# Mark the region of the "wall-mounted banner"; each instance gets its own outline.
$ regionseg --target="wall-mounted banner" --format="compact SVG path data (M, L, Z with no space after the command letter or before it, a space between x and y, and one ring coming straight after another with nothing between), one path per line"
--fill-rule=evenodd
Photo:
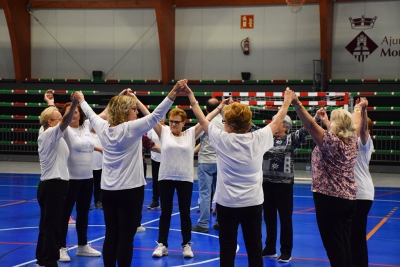
M241 15L240 26L241 29L253 29L254 27L254 15Z

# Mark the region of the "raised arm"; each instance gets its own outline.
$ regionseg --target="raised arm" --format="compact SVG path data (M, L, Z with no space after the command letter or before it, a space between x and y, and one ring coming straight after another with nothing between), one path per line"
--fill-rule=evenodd
M184 84L188 81L186 80L179 80L174 86L170 92L167 97L173 102L181 91L184 91ZM161 123L159 123L152 129L154 129L158 136L161 141L161 135L162 127L163 127ZM138 106L140 109L139 103ZM149 113L150 115L150 112Z
M74 94L71 94L71 99L72 103L68 111L63 116L59 126L62 132L66 131L65 130L71 122L73 118L75 110L79 102L79 101L76 96L76 93L72 93Z
M320 125L318 125L314 118L308 113L299 100L297 96L293 99L292 104L304 127L309 133L318 146L322 145L324 130Z
M185 82L185 89L188 95L190 103L190 105L192 108L194 114L198 120L201 127L202 128L198 127L196 130L196 136L203 130L207 135L208 133L208 127L211 119L213 118L219 113L223 110L224 106L228 104L231 100L229 98L222 101L218 107L211 112L206 116L204 116L204 114L199 105L192 91L187 85Z
M55 102L54 97L53 91L52 89L48 89L45 93L44 95L44 99L48 105L49 106L54 106L55 108L54 100Z
M316 113L314 119L317 120L317 119L321 120L324 125L325 125L328 131L330 131L330 122L327 114L324 108L320 108Z
M267 125L272 129L270 130L274 133L278 131L278 127L282 124L284 119L286 115L291 102L295 97L295 93L288 87L287 86L284 96L284 100L282 106L276 116L272 122Z
M355 108L352 114L352 116L353 122L356 128L356 133L357 137L360 137L362 144L365 145L368 139L369 134L368 127L368 117L367 110L368 102L366 98L362 97L362 98L357 100Z

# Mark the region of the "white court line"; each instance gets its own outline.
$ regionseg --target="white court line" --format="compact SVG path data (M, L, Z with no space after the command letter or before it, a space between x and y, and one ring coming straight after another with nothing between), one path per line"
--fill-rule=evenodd
M217 257L219 258L210 259L205 261L194 263L184 264L186 265L170 266L173 267L179 267L190 266L199 265L219 260L221 258ZM16 265L12 266L14 267L18 267L25 266L31 263L35 263L37 260L35 259L30 261L29 261ZM0 231L15 230L26 229L39 228L37 227L25 227L21 228L18 228L0 229ZM204 235L212 237L219 238L218 236L213 235L204 233L192 232L193 234L197 234ZM96 242L101 240L105 238L105 236L104 236L88 241L88 243ZM157 219L143 223L141 224L145 225L159 220L160 219ZM79 246L76 245L75 246L68 248L68 251L75 249ZM180 212L172 213L171 217L180 214ZM200 208L198 207L200 206L195 206L190 209L191 210ZM179 229L170 229L170 231L182 231ZM158 229L158 227L148 227L146 228L154 229ZM90 226L106 226L104 225L87 225ZM239 249L238 245L237 248L236 253Z

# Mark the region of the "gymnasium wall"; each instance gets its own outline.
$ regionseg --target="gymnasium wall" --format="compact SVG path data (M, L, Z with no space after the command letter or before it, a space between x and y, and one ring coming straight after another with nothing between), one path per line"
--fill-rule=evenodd
M202 79L241 79L240 72L251 72L251 79L312 79L313 68L312 60L320 58L320 21L318 4L306 4L298 13L293 13L289 7L280 5L248 7L194 8L176 8L176 29L175 78ZM107 10L71 9L36 9L31 19L32 35L32 77L41 78L91 78L93 69L103 71L105 79L161 79L159 43L155 12L151 9L111 9ZM400 1L391 1L387 0L349 3L334 3L332 79L400 79ZM3 12L0 12L0 78L14 78L13 62L9 35ZM367 37L367 42L364 48L375 42L374 52L360 60L354 56L354 47L347 48L362 31ZM368 18L377 16L373 29L352 28L349 17L358 18L363 15ZM240 29L240 15L254 15L254 29ZM250 56L243 55L240 46L241 39L250 38Z

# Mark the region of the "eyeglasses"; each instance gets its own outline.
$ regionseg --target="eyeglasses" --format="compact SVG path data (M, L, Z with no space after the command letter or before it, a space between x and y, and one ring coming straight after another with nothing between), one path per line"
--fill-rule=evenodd
M222 118L222 122L224 125L226 121L223 119Z
M169 120L169 123L172 124L180 124L181 122L182 121Z

